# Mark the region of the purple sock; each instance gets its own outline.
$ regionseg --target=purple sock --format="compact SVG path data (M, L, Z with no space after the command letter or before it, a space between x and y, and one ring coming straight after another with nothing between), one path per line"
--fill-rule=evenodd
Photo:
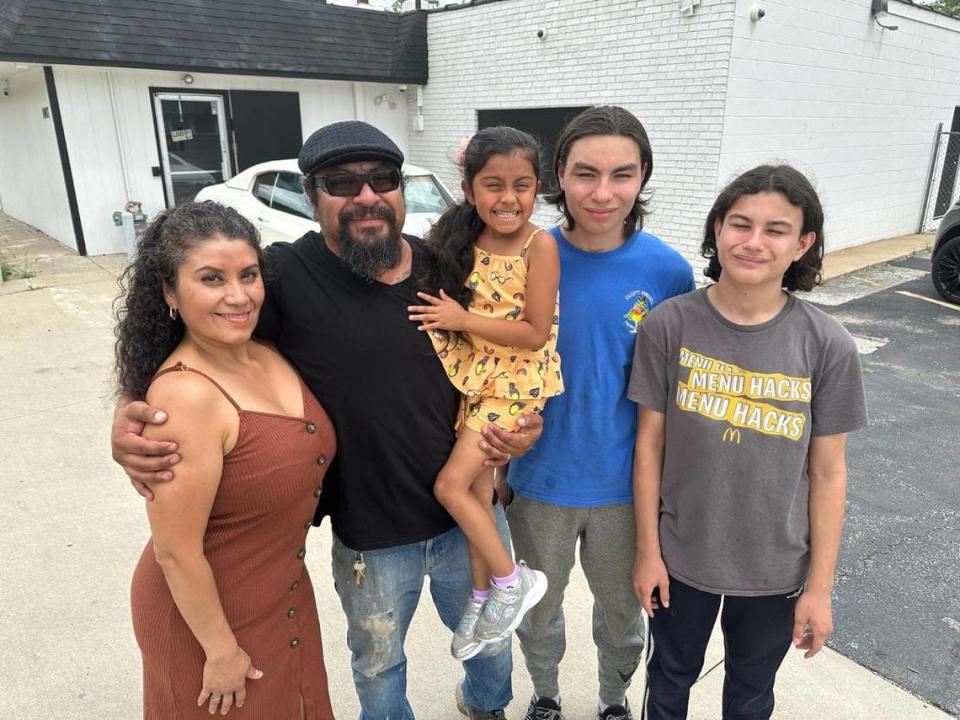
M480 601L484 601L488 599L490 593L489 589L485 589L481 590L473 587L471 598L475 600Z
M519 566L515 565L512 574L502 577L493 576L492 579L493 583L502 588L511 587L515 586L517 584L519 577Z

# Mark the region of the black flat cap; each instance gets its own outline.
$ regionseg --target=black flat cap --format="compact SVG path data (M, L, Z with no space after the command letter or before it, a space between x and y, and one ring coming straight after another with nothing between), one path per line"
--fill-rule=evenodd
M403 153L393 141L380 130L363 121L350 120L334 123L323 127L313 133L305 142L299 154L298 161L301 170L306 176L319 169L335 165L366 160L381 160L390 162L400 167L404 159Z

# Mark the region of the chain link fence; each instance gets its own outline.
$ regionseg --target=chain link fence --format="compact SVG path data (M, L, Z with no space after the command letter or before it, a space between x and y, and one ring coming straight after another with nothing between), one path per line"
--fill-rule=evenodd
M927 187L919 229L920 232L931 232L936 230L940 220L956 200L960 191L960 132L944 132L941 125L936 134L927 183Z

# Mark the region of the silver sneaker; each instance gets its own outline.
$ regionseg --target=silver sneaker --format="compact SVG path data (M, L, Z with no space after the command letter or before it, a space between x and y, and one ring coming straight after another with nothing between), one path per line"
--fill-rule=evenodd
M519 581L515 587L503 588L491 583L490 596L484 606L478 622L475 634L480 641L489 642L507 637L517 628L525 614L543 598L547 588L547 578L541 571L531 569L521 560L518 566Z
M484 601L478 600L471 596L466 603L458 627L454 633L451 645L451 655L462 662L475 656L482 651L486 643L476 638L476 628L484 606Z

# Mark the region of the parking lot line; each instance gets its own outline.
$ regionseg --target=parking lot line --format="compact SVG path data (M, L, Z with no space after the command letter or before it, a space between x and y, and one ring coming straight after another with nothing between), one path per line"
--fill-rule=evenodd
M914 298L938 305L955 311L960 312L960 305L956 305L907 291L897 290L896 293L905 296Z

